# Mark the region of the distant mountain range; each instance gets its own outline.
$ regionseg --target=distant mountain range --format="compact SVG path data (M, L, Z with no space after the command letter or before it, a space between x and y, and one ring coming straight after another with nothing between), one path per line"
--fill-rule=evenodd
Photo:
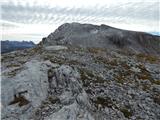
M149 32L154 35L160 36L160 32Z
M31 41L15 41L3 40L5 41L1 41L1 53L7 53L12 51L26 49L27 48L31 48L35 46L35 44Z

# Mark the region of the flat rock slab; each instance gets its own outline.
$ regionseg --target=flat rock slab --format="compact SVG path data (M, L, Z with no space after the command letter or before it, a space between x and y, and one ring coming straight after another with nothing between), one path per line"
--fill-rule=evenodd
M65 46L48 46L44 48L46 49L44 50L51 51L64 50L69 49Z

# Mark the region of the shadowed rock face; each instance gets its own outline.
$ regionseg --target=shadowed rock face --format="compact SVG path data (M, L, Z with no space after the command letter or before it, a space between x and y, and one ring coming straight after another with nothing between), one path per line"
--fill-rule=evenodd
M141 32L138 32L123 30L115 28L105 25L100 25L100 26L88 24L72 23L68 23L61 25L56 31L52 33L45 39L43 39L43 43L45 46L48 45L70 45L84 47L94 47L120 49L124 48L130 50L132 50L139 53L140 52L150 54L160 54L160 37Z

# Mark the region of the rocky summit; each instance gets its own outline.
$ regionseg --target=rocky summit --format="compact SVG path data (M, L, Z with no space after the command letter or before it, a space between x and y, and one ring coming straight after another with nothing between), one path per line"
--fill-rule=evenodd
M160 37L141 32L123 30L104 25L97 26L97 25L74 23L67 23L62 25L47 37L43 38L41 42L36 47L19 51L3 54L1 58L1 111L2 113L1 118L3 120L159 120L160 118Z

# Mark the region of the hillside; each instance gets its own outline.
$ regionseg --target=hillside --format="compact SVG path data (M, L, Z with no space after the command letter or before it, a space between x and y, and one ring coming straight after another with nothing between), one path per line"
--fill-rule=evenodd
M1 68L2 72L2 87L1 92L2 100L2 120L15 120L19 119L42 120L119 120L156 120L160 119L160 50L160 44L159 37L151 35L146 33L123 30L104 25L99 26L87 24L72 23L68 23L61 26L47 37L42 39L42 41L34 48L9 53L2 55L2 64Z

